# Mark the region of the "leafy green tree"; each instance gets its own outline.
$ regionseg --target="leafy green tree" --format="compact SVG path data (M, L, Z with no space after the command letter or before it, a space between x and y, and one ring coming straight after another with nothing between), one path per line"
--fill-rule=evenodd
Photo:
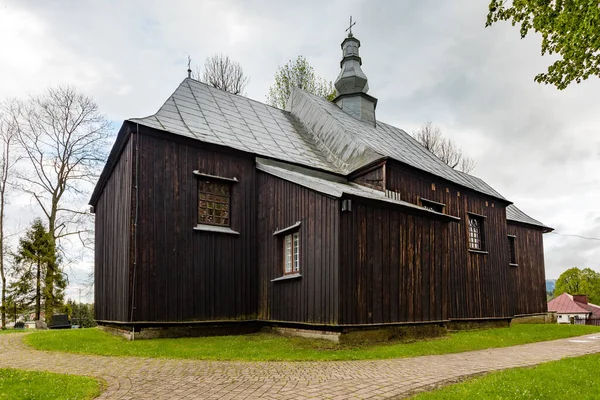
M93 308L93 304L78 303L72 300L68 300L65 304L62 311L68 315L70 320L73 324L77 324L83 328L95 327L97 324L94 318Z
M510 3L503 0L491 0L489 6L486 27L498 21L509 21L514 25L520 25L520 34L523 39L532 29L542 35L541 54L556 54L561 57L549 67L547 72L538 74L535 78L535 82L555 85L559 89L564 89L574 81L578 83L592 76L600 76L600 5L598 0L514 0Z
M66 283L60 274L53 280L53 285L57 288L54 294L48 290L48 265L58 266L58 260L55 253L54 241L39 217L32 224L23 237L19 241L19 245L14 257L15 266L13 273L14 280L9 287L9 292L13 303L20 304L23 308L35 304L36 321L40 319L42 304L52 306L63 294Z
M589 302L597 304L600 303L600 273L588 268L582 270L576 267L567 270L557 279L554 294L555 297L563 293L574 294L587 294Z
M267 99L268 104L279 108L284 109L294 86L313 94L326 98L331 101L336 97L336 92L333 83L322 78L315 76L314 69L303 56L299 56L295 61L290 60L287 64L279 67L275 75L275 81L274 85L270 87Z

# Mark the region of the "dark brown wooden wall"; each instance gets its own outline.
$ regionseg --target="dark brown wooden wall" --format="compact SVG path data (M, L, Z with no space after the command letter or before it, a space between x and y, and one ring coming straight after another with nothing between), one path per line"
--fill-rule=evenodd
M515 315L543 313L547 312L547 305L545 279L545 272L543 246L542 230L522 225L509 222L508 227L508 234L515 235L515 245L516 259L518 266L514 267L510 267L510 275L513 287L511 299L513 300Z
M130 301L129 280L131 239L130 235L132 180L134 151L133 140L128 140L120 157L95 207L95 279L94 302L95 318L99 320L114 321L127 321L129 317Z
M340 209L338 200L290 182L259 171L258 176L258 264L260 280L260 293L259 318L267 320L290 321L326 324L336 324L338 319L338 238ZM271 280L283 276L283 258L281 237L274 237L273 232L292 225L298 221L302 222L299 230L300 238L300 278L271 282Z
M362 204L354 198L351 212L343 212L341 219L340 306L340 324L362 324L444 320L448 317L447 284L448 276L446 242L447 227L448 223L408 214L397 209L386 208L379 206Z
M386 168L385 163L375 166L363 173L356 177L352 179L356 183L373 188L377 190L384 191L385 189L386 172Z
M257 311L257 275L255 269L256 210L255 169L253 157L145 128L139 136L139 173L137 254L138 260L134 284L135 296L134 321L196 321L242 319L255 319ZM213 175L238 178L239 183L232 184L231 201L231 228L239 232L239 236L193 230L197 223L198 185L194 170Z
M471 318L507 317L512 315L510 283L505 204L499 200L479 194L444 181L425 175L396 163L388 163L386 173L386 182L388 190L399 192L402 200L419 205L419 197L446 204L445 213L461 218L460 223L451 223L448 227L447 246L449 250L449 291L450 301L449 318ZM486 216L484 227L487 254L480 254L468 251L467 234L467 211Z

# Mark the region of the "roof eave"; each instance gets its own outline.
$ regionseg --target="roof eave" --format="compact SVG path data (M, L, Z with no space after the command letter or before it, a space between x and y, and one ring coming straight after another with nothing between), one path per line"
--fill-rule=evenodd
M105 165L99 177L88 204L93 207L95 207L102 192L115 167L117 162L127 143L131 132L131 126L132 122L125 120L120 128L116 138Z

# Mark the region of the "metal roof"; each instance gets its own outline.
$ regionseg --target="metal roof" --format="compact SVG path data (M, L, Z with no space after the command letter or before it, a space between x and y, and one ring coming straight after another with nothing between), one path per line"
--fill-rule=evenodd
M507 221L512 221L540 227L544 229L544 231L549 232L553 230L553 228L549 227L527 215L513 204L511 204L506 207L506 215Z
M189 78L186 78L164 104L156 114L143 118L132 118L132 122L210 143L224 146L263 156L271 157L330 171L337 172L330 164L303 127L290 113L241 96L231 94Z
M337 106L327 100L298 89L294 89L287 112L241 96L228 93L186 77L156 114L143 118L134 118L130 121L179 135L252 153L257 155L281 160L339 174L346 175L379 159L391 158L479 192L498 198L505 199L483 181L469 179L437 158L404 131L379 121L376 128L348 115Z
M333 103L321 97L299 90L295 88L289 102L292 106L288 109L316 136L328 143L327 138L334 136L336 142L329 148L332 153L343 156L346 149L350 146L357 148L364 148L363 153L369 152L399 161L447 180L482 193L504 200L502 196L487 184L481 180L462 173L452 168L426 149L410 135L403 130L378 121L376 127L351 117ZM350 159L350 165L354 164Z
M253 100L217 89L187 77L155 114L147 117L130 119L131 122L209 143L225 146L260 156L308 167L300 172L289 165L285 167L274 165L264 160L259 163L259 169L317 190L338 197L343 193L399 204L408 207L423 209L410 203L384 197L385 193L374 190L349 182L343 178L337 181L330 175L322 181L315 169L345 176L376 161L391 158L460 185L499 199L507 200L481 179L451 168L418 143L415 139L403 130L381 122L373 126L358 120L347 114L330 101L295 88L288 102L288 110L281 110ZM547 232L553 229L527 215L512 204L506 207L507 220L541 227ZM93 204L109 174L111 161L116 159L117 142L89 204Z
M431 214L437 215L446 219L459 220L458 218L441 213L436 212L405 201L394 199L386 196L385 192L373 189L351 182L340 176L324 173L272 160L257 158L256 163L257 169L266 173L336 198L340 198L345 194L378 201L394 204L404 207L422 211Z
M548 302L548 311L555 312L563 314L592 314L596 316L600 317L600 306L590 303L583 303L575 300L571 294L564 293Z

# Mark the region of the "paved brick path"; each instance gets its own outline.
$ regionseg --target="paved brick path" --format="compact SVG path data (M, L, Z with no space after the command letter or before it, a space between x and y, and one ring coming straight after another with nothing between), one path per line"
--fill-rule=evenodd
M525 345L455 354L389 360L328 362L230 362L175 360L95 356L36 351L22 344L23 334L1 334L0 339L0 367L7 367L94 376L104 379L107 383L107 388L100 399L283 399L375 399L400 398L415 392L430 389L471 375L513 367L528 366L543 362L593 353L600 352L600 334Z

